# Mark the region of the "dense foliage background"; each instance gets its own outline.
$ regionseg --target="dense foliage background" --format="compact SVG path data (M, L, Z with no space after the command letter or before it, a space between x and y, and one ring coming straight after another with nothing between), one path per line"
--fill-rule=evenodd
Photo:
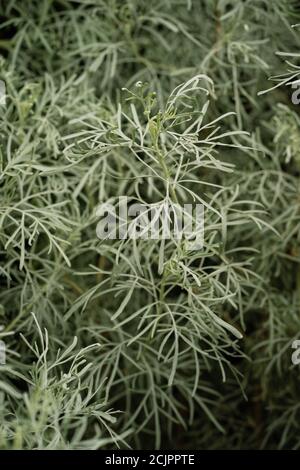
M154 448L219 449L300 448L299 365L291 364L292 341L300 338L300 232L300 133L299 107L293 103L291 85L299 76L300 12L297 0L2 0L0 10L0 78L6 85L6 103L1 105L0 130L0 322L3 326L0 337L6 343L6 364L0 366L0 447L6 449ZM121 196L159 204L162 200L186 202L198 201L205 205L205 240L203 250L190 251L183 242L148 240L99 240L96 235L98 204Z

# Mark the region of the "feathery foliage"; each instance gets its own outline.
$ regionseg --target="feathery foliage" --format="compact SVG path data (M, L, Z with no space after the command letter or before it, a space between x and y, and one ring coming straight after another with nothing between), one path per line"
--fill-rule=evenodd
M0 78L6 84L6 103L0 106L0 325L0 338L6 345L6 364L0 365L0 445L1 449L198 448L210 449L273 448L300 448L299 366L291 364L291 343L300 337L300 212L299 207L300 133L299 109L292 102L292 87L300 78L299 51L299 3L291 0L50 0L8 0L0 6ZM203 203L205 210L205 228L203 248L195 251L182 239L99 240L96 233L98 204L108 202L116 205L123 198L162 210L165 204Z

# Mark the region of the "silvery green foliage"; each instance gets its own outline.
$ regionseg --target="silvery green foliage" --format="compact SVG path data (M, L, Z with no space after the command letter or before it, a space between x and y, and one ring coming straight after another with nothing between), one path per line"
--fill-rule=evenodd
M0 339L6 345L6 364L0 365L0 448L51 449L146 448L168 446L183 448L299 448L299 372L291 363L291 343L300 334L299 309L299 114L291 99L290 83L298 79L299 33L297 3L292 1L180 0L133 0L21 1L10 0L1 5L0 53L0 78L6 85L5 106L1 103L0 138L0 307ZM125 196L134 202L151 204L202 203L205 207L204 245L200 250L191 250L183 240L98 240L96 233L98 204Z

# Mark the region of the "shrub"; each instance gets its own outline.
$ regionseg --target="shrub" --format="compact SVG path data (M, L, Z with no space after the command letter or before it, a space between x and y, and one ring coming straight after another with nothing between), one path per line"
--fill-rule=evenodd
M1 259L0 296L0 338L6 349L6 361L0 367L0 447L4 449L194 448L213 449L299 448L299 377L297 364L291 362L293 340L299 339L299 249L299 111L292 99L291 85L296 87L299 74L299 9L296 1L237 0L109 0L9 0L1 5L0 53L0 77L6 88L6 100L1 104L0 255ZM98 239L99 204L116 204L126 197L130 203L148 204L161 210L165 205L196 203L204 205L205 228L202 248L194 249L183 239Z

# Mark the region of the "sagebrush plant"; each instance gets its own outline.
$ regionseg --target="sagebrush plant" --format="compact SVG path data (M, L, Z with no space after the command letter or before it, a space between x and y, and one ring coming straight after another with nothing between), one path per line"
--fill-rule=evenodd
M6 344L6 364L0 365L0 448L5 449L51 449L182 448L189 449L300 448L299 366L291 363L291 341L300 338L300 209L299 182L300 166L299 109L291 101L291 85L299 79L300 12L298 2L290 0L50 0L8 0L0 6L0 78L6 85L6 103L1 105L0 150L0 326L0 338ZM96 234L98 205L126 196L130 202L153 205L199 203L205 206L205 227L203 248L194 251L182 240L100 240Z

